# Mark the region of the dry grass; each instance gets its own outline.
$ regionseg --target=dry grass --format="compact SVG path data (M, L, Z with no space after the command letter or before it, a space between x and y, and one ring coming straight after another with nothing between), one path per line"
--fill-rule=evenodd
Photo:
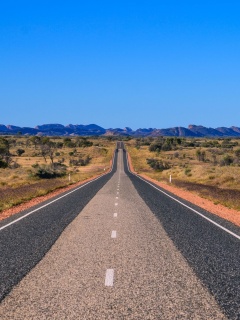
M211 161L211 155L207 148L201 149L206 151L207 158L207 162L198 161L196 157L196 148L191 148L187 147L180 150L170 151L161 151L160 153L150 152L148 146L141 146L139 149L135 147L135 140L131 140L126 145L132 160L133 166L136 172L146 175L155 180L169 183L169 177L172 176L172 184L193 192L203 197L211 200L215 203L220 203L225 206L233 209L240 210L240 166L224 166L214 165ZM148 165L146 159L151 158L159 159L170 164L170 169L158 172L153 169ZM174 156L176 152L178 152L178 157ZM227 150L229 154L231 151Z
M67 167L67 173L65 177L52 179L40 179L33 176L34 169L32 166L36 164L47 164L40 155L40 150L32 145L26 146L27 137L22 137L18 138L14 137L17 142L16 146L11 147L10 151L13 156L13 161L21 166L17 168L8 168L4 169L0 168L0 211L4 210L39 196L47 194L52 191L77 182L83 181L106 172L110 167L110 163L116 143L105 139L88 139L94 143L94 145L90 147L81 147L71 148L65 147L55 151L60 153L60 155L54 157L54 163L64 158L64 163ZM86 166L70 166L69 161L71 157L86 157L87 155L91 157L91 162ZM20 157L16 155L16 150L19 148L25 149L25 153ZM75 154L74 156L68 154L74 150ZM60 137L57 141L63 141ZM50 164L50 160L48 158L47 163ZM70 175L70 182L69 179L69 173Z

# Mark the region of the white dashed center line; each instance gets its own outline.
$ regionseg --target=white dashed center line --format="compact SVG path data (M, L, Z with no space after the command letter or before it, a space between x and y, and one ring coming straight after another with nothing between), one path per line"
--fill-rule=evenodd
M115 229L113 232L112 230L111 237L112 238L116 238L117 235Z
M105 282L105 286L113 286L114 272L114 270L112 269L107 269L106 273Z
M119 205L117 204L119 203L115 203L115 206Z
M114 215L115 219L117 217L117 213L115 211Z

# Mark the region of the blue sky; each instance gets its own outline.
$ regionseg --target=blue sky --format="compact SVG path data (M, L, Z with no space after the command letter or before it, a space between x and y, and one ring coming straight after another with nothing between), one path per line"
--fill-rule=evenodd
M240 1L164 1L130 1L103 1L57 1L53 0L15 1L8 0L0 2L0 123L34 127L42 123L81 124L95 123L106 128L130 126L134 129L141 127L165 128L175 126L187 126L191 124L199 124L209 127L240 125Z

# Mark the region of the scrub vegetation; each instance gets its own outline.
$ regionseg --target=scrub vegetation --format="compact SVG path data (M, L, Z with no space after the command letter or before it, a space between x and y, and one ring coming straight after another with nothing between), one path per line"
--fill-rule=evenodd
M90 178L101 174L109 170L112 157L116 142L109 138L87 137L53 137L23 136L20 135L16 136L0 136L0 211L7 209L41 195L45 195L52 191Z
M155 180L164 182L170 184L170 175L172 180L172 184L176 186L193 192L212 201L216 204L220 203L227 207L240 210L240 139L216 139L196 138L192 139L185 138L159 137L157 138L145 138L133 139L126 143L135 171L139 173L144 174Z
M20 135L16 136L0 136L0 211L7 209L36 197L45 195L52 191L93 177L102 174L110 168L110 163L116 144L116 140L123 140L132 160L135 171L144 174L157 181L170 184L169 179L171 175L173 185L195 193L212 201L216 204L220 203L230 208L240 210L240 139L221 139L160 137L156 138L148 137L142 138L120 137L83 137L79 136L67 137L51 137L25 136Z

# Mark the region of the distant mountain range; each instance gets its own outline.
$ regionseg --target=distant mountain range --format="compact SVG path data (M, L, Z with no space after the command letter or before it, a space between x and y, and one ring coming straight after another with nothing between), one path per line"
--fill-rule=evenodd
M119 136L129 136L140 137L147 136L151 137L164 136L191 137L240 137L240 127L233 126L229 128L226 127L210 128L198 125L189 125L188 128L180 127L176 127L164 129L148 128L140 128L135 131L128 127L123 129L119 128L115 128L105 129L95 124L83 125L74 125L70 124L65 126L61 124L42 124L44 125L39 125L33 128L29 127L20 127L12 125L0 125L0 135L15 135L13 134L48 136Z

